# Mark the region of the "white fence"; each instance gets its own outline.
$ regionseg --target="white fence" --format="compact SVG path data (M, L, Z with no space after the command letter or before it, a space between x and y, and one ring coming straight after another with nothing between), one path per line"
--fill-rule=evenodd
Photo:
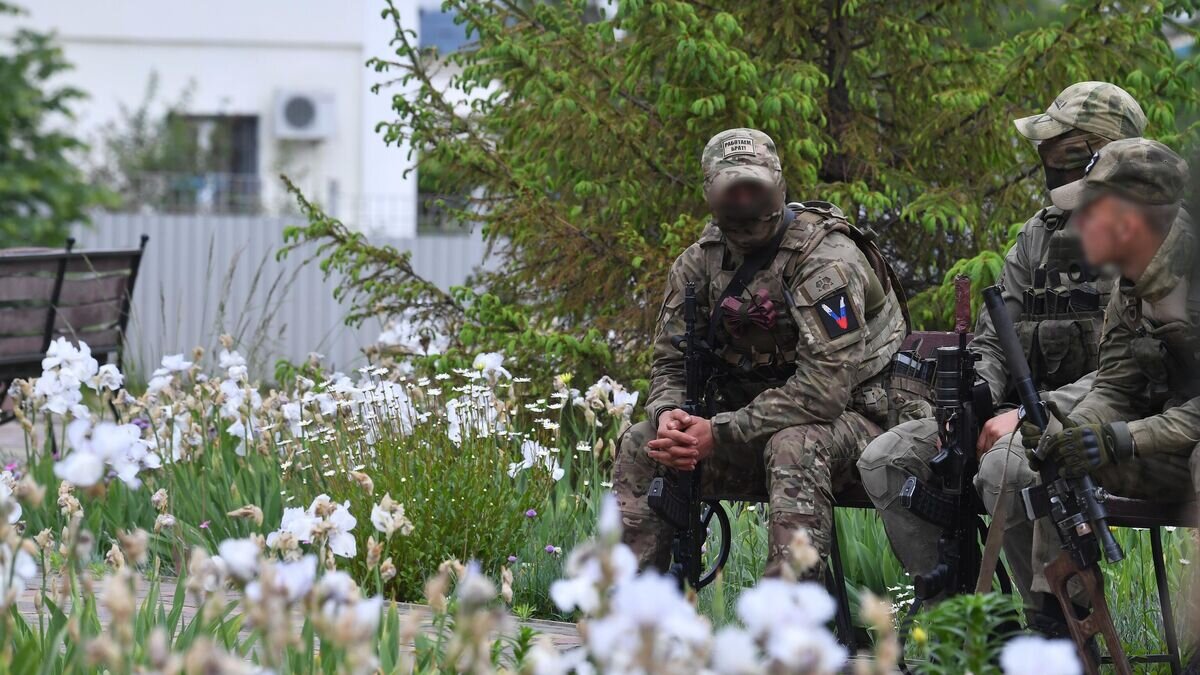
M336 279L326 280L316 263L301 265L311 251L296 250L281 262L275 256L283 245L283 229L298 222L296 217L98 214L89 227L75 227L76 250L136 247L143 233L149 237L136 285L128 336L127 364L147 374L164 354L188 353L197 345L212 351L221 332L233 335L256 376L269 378L276 360L283 357L297 362L316 350L338 369L348 370L362 364L362 348L373 342L382 326L373 320L357 329L343 325L348 309L333 298ZM429 235L407 240L380 240L411 252L415 272L444 288L462 283L485 260L486 246L479 234L465 235Z

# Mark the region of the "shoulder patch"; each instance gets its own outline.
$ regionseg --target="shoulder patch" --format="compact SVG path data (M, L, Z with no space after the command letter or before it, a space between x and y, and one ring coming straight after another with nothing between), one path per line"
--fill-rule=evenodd
M816 310L827 337L832 340L860 329L860 324L851 304L848 300L845 289L842 288L820 299L816 304Z
M827 265L816 272L803 282L799 289L807 304L812 305L817 303L821 299L840 289L847 287L848 281L843 271L836 265Z

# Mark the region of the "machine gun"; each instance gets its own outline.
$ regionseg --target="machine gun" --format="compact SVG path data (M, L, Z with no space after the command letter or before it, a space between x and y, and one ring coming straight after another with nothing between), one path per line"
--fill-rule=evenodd
M1041 460L1040 485L1023 490L1022 496L1029 519L1050 518L1062 541L1063 552L1045 568L1045 576L1062 609L1071 636L1088 673L1099 673L1099 665L1086 645L1097 634L1102 635L1117 672L1123 675L1132 672L1116 632L1104 595L1103 575L1099 567L1101 555L1110 563L1120 562L1125 556L1106 523L1107 513L1103 505L1106 495L1089 476L1067 477L1060 474L1057 463L1044 457L1040 446L1034 453ZM1000 288L996 286L984 289L983 297L1010 371L1026 419L1044 431L1048 424L1046 409L1034 386L1026 360ZM1067 585L1072 578L1079 579L1092 602L1091 614L1081 619L1076 616Z
M901 504L919 517L942 528L938 544L938 562L929 573L914 575L914 590L917 598L924 601L944 593L972 593L974 589L981 562L978 532L980 527L978 498L972 483L978 465L975 445L982 423L992 416L991 396L987 383L976 377L974 365L979 356L967 350L967 337L970 314L970 280L963 275L955 279L957 346L939 347L936 351L934 399L940 449L930 465L935 478L927 485L912 475L905 481L900 494Z
M647 495L648 506L671 525L675 532L672 547L672 564L669 571L679 582L697 590L712 582L728 559L731 545L731 530L728 515L718 500L705 500L701 495L702 464L698 463L693 471L672 471L669 475L657 477L653 480ZM690 415L707 415L702 401L705 382L705 348L696 328L696 286L694 282L686 282L684 303L685 335L676 337L672 343L684 352L685 374L685 399L683 410ZM703 546L714 516L720 530L720 544L710 567L704 567Z

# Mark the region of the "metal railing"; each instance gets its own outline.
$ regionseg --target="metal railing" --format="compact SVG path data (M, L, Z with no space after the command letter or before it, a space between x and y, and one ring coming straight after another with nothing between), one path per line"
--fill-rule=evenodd
M135 214L200 215L290 215L296 213L295 203L279 187L268 185L259 175L204 172L156 172L136 175L112 187L122 199L115 212ZM305 188L306 196L326 209L328 213L363 231L395 231L395 223L412 223L415 216L417 233L462 234L470 231L472 225L458 216L470 200L466 195L419 193L415 199L404 195L366 194L343 200L331 185L327 190Z
M156 172L139 174L128 178L114 188L121 200L117 210L128 213L197 214L221 214L254 215L264 212L263 181L258 175L209 172Z

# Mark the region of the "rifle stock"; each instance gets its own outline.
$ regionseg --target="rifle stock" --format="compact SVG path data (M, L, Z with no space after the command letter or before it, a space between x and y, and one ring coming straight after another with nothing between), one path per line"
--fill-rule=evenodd
M1041 485L1022 491L1028 517L1032 519L1046 517L1053 523L1062 541L1063 553L1044 570L1048 582L1063 611L1071 636L1089 673L1099 673L1099 663L1095 662L1086 645L1093 636L1102 634L1117 673L1132 673L1113 624L1103 592L1103 579L1099 564L1101 553L1111 563L1119 562L1124 557L1107 524L1107 513L1102 504L1104 494L1089 476L1067 478L1061 475L1056 462L1039 453ZM1010 371L1011 377L1024 411L1024 416L1044 432L1048 425L1046 410L1034 385L1025 356L1000 288L995 285L984 290L983 297ZM1079 579L1092 602L1091 615L1077 619L1067 584L1073 578Z

